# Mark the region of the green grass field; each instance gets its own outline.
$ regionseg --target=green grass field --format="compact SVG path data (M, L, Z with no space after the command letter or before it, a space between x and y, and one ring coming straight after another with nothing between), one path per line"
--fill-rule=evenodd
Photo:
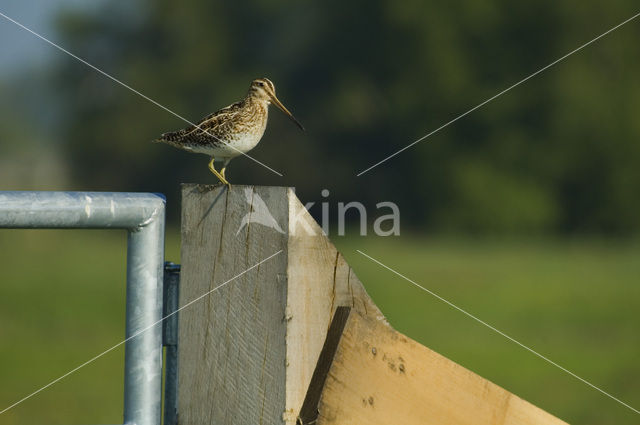
M402 238L338 238L336 242L376 302L398 330L512 392L571 423L590 424L609 423L638 424L638 415L355 252L358 248L638 409L640 405L640 318L640 244L627 242L577 241L488 241L439 238ZM44 231L4 230L0 232L0 340L0 410L124 339L124 292L126 235L124 231ZM122 346L0 416L0 424L47 424L122 423L123 351ZM179 239L174 231L167 239L167 259L179 261Z

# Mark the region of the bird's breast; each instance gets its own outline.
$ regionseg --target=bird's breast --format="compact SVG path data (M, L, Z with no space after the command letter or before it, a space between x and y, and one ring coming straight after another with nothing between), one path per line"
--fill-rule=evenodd
M260 141L266 129L268 117L268 112L266 108L251 108L239 116L234 121L224 136L224 140L229 146L225 145L216 147L219 156L232 157L237 156L254 148Z

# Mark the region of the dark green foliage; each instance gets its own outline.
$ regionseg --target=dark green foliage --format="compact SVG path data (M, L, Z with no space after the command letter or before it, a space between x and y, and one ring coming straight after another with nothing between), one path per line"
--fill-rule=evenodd
M65 47L192 121L243 97L251 78L266 76L275 82L279 96L309 130L303 134L274 108L264 141L250 154L285 175L283 179L245 158L233 160L229 170L231 182L296 186L302 199L319 200L321 188L331 189L331 200L394 201L401 206L404 220L422 229L486 233L535 233L539 232L628 234L640 230L640 125L637 117L640 106L640 60L637 49L640 21L632 22L359 178L356 174L638 12L632 0L609 1L605 10L597 4L576 6L545 0L479 2L363 1L285 2L281 1L215 2L196 0L177 2L148 0L117 7L112 1L94 15L63 14L58 23ZM206 158L147 143L163 132L180 128L187 124L71 59L60 60L56 79L60 103L64 109L64 139L78 188L93 189L163 191L176 206L179 181L215 181L206 168Z

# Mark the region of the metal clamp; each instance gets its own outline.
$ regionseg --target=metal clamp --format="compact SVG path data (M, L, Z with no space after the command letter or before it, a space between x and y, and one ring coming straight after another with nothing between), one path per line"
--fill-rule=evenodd
M180 265L169 262L165 262L164 269L164 306L163 315L166 319L163 322L163 344L166 348L165 355L165 382L164 405L164 425L177 425L177 392L178 382L177 378L178 368L178 317L179 295Z

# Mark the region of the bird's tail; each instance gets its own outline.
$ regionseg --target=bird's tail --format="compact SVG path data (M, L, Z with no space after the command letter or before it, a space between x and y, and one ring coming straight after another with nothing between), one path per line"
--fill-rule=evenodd
M166 133L162 134L159 138L152 140L152 143L163 143L171 145L171 146L180 147L180 141L182 140L184 131L180 129L180 131Z

